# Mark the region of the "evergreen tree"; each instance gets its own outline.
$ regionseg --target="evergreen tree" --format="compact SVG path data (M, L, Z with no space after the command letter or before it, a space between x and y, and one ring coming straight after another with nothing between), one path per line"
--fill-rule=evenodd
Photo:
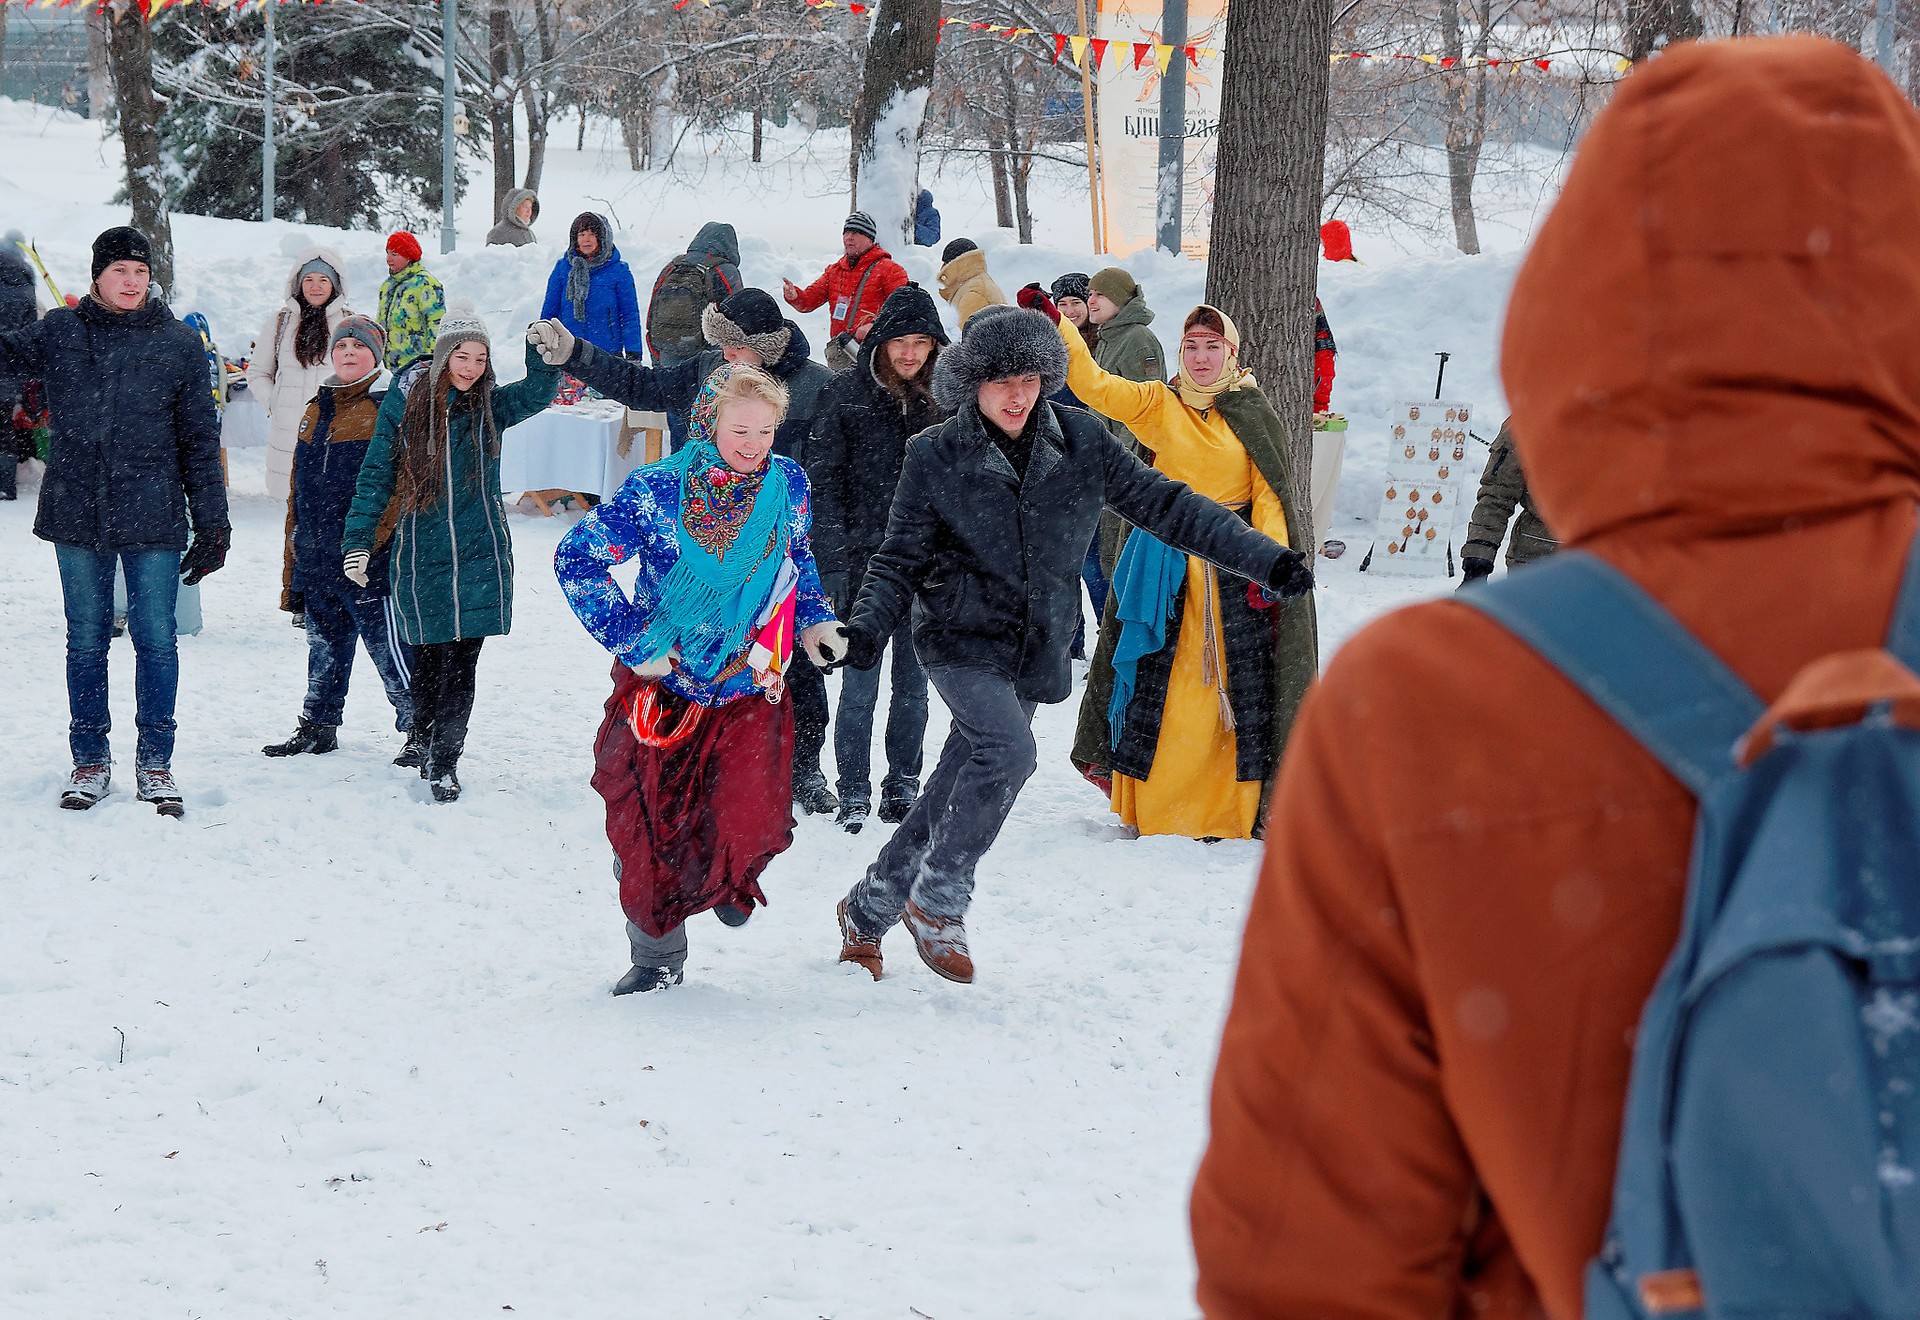
M439 7L405 0L373 0L357 5L288 4L275 10L276 217L339 228L418 227L441 211ZM157 86L170 98L160 126L169 168L169 193L175 211L249 220L260 216L265 48L262 10L185 6L169 9L153 27Z

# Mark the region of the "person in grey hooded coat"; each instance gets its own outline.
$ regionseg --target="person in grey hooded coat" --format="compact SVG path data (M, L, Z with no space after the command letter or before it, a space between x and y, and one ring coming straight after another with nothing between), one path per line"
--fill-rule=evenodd
M534 190L522 188L511 190L501 202L498 222L486 235L486 245L528 246L537 241L531 227L540 214L539 200Z

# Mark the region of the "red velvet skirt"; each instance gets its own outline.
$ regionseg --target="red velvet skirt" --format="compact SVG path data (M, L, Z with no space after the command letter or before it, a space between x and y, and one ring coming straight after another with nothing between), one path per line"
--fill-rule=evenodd
M794 828L791 791L792 703L774 704L754 695L711 708L694 707L616 662L613 672L615 686L596 740L592 786L606 801L608 836L620 865L620 900L627 919L658 939L693 915L726 903L748 910L767 901L758 879L770 861L790 846ZM649 688L668 746L654 746L636 736L630 718L635 702ZM695 721L682 740L671 739L688 718Z

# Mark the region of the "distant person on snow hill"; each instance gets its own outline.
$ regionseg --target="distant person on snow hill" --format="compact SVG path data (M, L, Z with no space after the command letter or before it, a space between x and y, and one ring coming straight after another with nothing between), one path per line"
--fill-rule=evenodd
M331 248L309 247L295 259L282 305L268 318L255 341L247 373L248 390L265 407L269 421L266 477L268 498L283 502L288 496L296 437L305 408L332 369L329 356L332 333L349 313L341 258Z
M377 324L364 316L350 316L336 329L331 352L333 371L304 412L299 431L286 524L284 571L289 591L301 599L309 648L306 695L297 729L290 739L261 749L270 758L335 751L358 641L365 646L396 713L396 727L410 736L395 764L417 769L426 748L412 736L411 652L388 605L387 546L399 511L390 506L380 522L365 586L345 579L340 553L347 513L356 493L358 474L375 431L385 391L378 389L386 346Z
M549 279L541 318L559 320L573 335L617 356L637 356L644 350L644 331L632 274L613 243L607 221L595 213L582 213L572 222L569 252L557 263Z
M436 802L453 802L462 792L456 769L467 739L482 641L511 631L514 584L511 539L500 490L500 438L507 429L541 412L553 399L559 374L529 348L524 379L496 387L487 328L470 302L461 299L442 318L429 367L408 392L389 388L380 409L374 435L361 466L341 541L343 576L357 588L371 590L382 529L393 516L388 568L391 607L402 639L416 650L411 684L413 744L425 746L419 769Z
M922 189L917 196L914 220L914 242L916 246L932 247L940 243L942 235L942 223L941 214L935 206L934 198L930 190Z
M445 295L440 282L428 272L422 263L422 248L415 235L402 231L389 236L385 251L389 276L380 289L377 318L387 341L387 367L396 372L415 361L431 355L439 324L445 310Z
M824 666L843 654L824 643L838 632L808 545L808 487L798 464L774 451L786 390L759 368L726 364L707 378L693 412L687 448L639 470L561 540L554 567L569 603L591 635L615 655L614 686L594 748L593 787L603 798L633 965L612 990L618 996L680 984L688 946L685 921L709 909L728 926L740 926L766 898L759 880L769 862L792 842L794 820L788 779L794 712L780 697L781 667L812 669L802 651ZM622 592L610 570L629 559L639 565L631 600Z
M510 191L502 201L498 223L487 234L486 245L528 246L537 241L532 229L540 210L538 198L534 190L522 188Z
M782 281L785 302L804 313L829 303L831 339L826 354L828 366L837 372L851 366L859 343L863 342L874 318L892 292L910 282L907 273L877 242L877 228L872 216L862 210L851 213L843 226L844 259L831 264L816 281L803 289L790 279Z
M228 509L219 456L219 428L200 336L178 321L151 288L152 245L140 231L118 226L93 241L92 287L76 309L59 308L26 329L0 335L0 374L42 379L52 416L52 440L34 531L55 545L66 614L70 744L74 766L60 804L77 810L94 806L110 789L108 666L116 563L123 568L128 591L128 628L135 654L137 796L168 816L182 814L182 799L171 773L179 667L174 616L180 584L195 584L224 564L230 543Z
M1007 305L1008 300L987 269L985 255L971 239L958 238L947 244L942 254L942 265L938 279L941 298L953 306L962 331L974 314L988 306Z
M1109 503L1130 522L1286 595L1311 586L1305 560L1246 525L1239 517L1129 456L1091 414L1047 401L1065 383L1067 354L1051 321L1038 311L1008 308L976 314L960 342L940 354L932 383L936 400L957 415L909 444L883 544L870 560L847 630L848 664L870 669L910 613L916 652L952 717L952 730L936 768L906 818L838 909L842 959L881 977L881 937L903 919L921 959L940 976L963 983L974 978L965 924L978 865L1038 762L1031 725L1037 704L1063 701L1075 690L1067 651L1079 605L1078 567L1102 506Z
M1211 1133L1191 1200L1200 1310L1208 1319L1892 1315L1910 1309L1913 1139L1900 1094L1914 1073L1909 941L1861 933L1912 929L1865 897L1878 883L1901 906L1914 901L1913 865L1838 836L1857 811L1910 817L1914 802L1842 742L1877 684L1822 683L1809 663L1883 660L1920 501L1920 117L1902 90L1854 50L1819 38L1770 37L1676 44L1626 78L1592 123L1510 289L1500 362L1518 453L1559 537L1626 580L1600 590L1577 568L1571 586L1600 598L1634 586L1724 665L1725 702L1691 703L1665 730L1684 749L1706 731L1716 800L1752 808L1716 715L1762 711L1792 689L1832 705L1775 708L1794 728L1741 778L1796 784L1800 756L1859 775L1822 810L1788 791L1759 843L1742 827L1697 839L1701 799L1643 743L1514 633L1456 597L1397 610L1346 640L1306 701L1288 751L1212 1084ZM1784 856L1820 880L1861 877L1859 923L1784 898L1752 932L1687 922L1709 957L1692 980L1661 977L1682 936L1691 860L1701 850L1754 856L1762 883ZM1773 1033L1783 1048L1753 1072L1740 1056L1646 1050L1642 1027L1657 982L1688 993L1703 1028L1753 1007L1725 990L1787 974L1861 1033L1811 1044L1791 1023L1747 1016L1753 1042ZM1672 1200L1659 1204L1620 1177L1623 1131L1653 1137L1671 1113L1625 1115L1630 1072L1660 1064L1683 1100L1701 1081L1742 1102L1673 1127ZM1648 1242L1684 1262L1707 1237L1749 1253L1736 1275L1635 1269ZM1700 1178L1702 1148L1776 1113L1783 1140L1769 1166L1737 1139L1715 1177ZM1801 1112L1827 1105L1859 1127L1821 1147L1790 1139ZM1910 716L1888 710L1874 768L1910 773ZM1859 1066L1894 1084L1886 1104L1854 1082L1867 1028L1892 1047ZM1883 1269L1892 1277L1884 1306L1848 1289ZM1638 636L1608 632L1617 654L1658 657ZM1802 1170L1828 1199L1806 1197Z
M604 395L633 408L687 417L711 375L727 363L764 368L789 391L775 438L775 454L798 460L817 413L819 398L832 373L808 358L808 340L794 322L781 316L779 304L763 290L748 287L707 310L702 320L706 339L719 346L675 367L654 368L615 357L574 336L557 320L540 321L532 330L547 362L566 370ZM807 663L797 663L788 674L787 688L794 707L795 729L792 782L796 802L811 815L829 813L839 806L819 765L830 714L824 678Z
M669 261L656 279L647 308L646 340L653 366L672 366L696 357L713 347L701 332L704 311L742 289L738 240L732 225L710 221L697 232L687 251Z
M836 376L823 393L804 459L814 498L813 543L824 586L840 618L850 617L870 560L882 542L908 445L914 435L947 419L951 412L934 401L930 384L938 354L949 342L932 297L911 283L891 295L876 318L856 365ZM916 657L906 621L882 645L892 649L891 692L885 739L887 771L881 785L880 820L895 825L905 818L919 792L928 709L926 676ZM836 823L857 834L872 810L871 737L881 673L878 666L843 674L834 730L840 804Z
M1497 435L1482 474L1467 540L1461 545L1462 588L1490 577L1510 525L1519 512L1506 559L1509 571L1553 554L1559 545L1541 516L1528 487L1509 418Z

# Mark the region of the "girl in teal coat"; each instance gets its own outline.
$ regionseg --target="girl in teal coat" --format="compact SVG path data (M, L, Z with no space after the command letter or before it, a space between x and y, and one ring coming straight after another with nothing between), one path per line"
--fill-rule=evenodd
M456 302L440 323L431 364L409 389L405 380L389 392L360 472L343 539L345 576L363 585L379 527L391 504L395 515L390 562L391 603L402 638L417 649L413 676L414 734L427 748L421 771L437 801L453 801L460 792L455 766L463 749L474 698L476 666L483 638L510 632L514 563L499 481L500 433L546 408L554 395L558 374L529 347L525 379L496 389L486 327L469 302Z

